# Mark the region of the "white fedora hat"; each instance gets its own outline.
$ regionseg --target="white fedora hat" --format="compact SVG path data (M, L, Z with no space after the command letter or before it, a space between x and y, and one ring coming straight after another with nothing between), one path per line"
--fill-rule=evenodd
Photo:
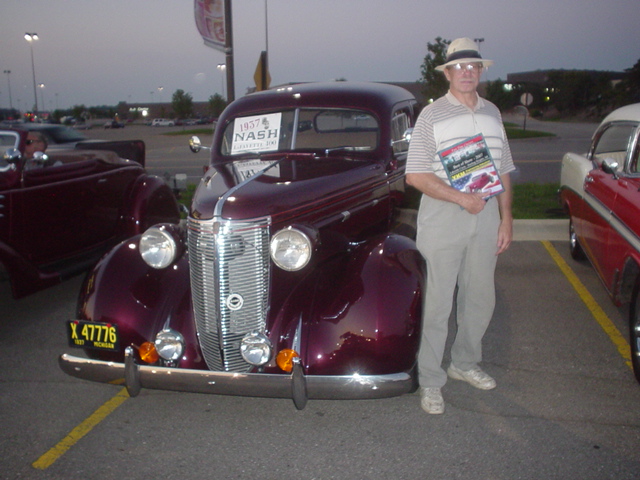
M459 63L476 63L481 62L485 68L495 63L491 60L482 59L477 44L469 38L459 38L453 41L452 41L447 50L446 62L442 65L437 66L435 70L444 71L446 67Z

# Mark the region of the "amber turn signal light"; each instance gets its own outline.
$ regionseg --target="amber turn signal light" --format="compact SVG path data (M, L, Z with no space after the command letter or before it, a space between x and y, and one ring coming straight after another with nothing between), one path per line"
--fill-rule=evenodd
M291 349L284 349L279 352L276 357L276 362L279 367L286 372L291 372L293 368L294 358L299 358L299 354L295 351Z
M148 364L152 364L158 362L159 356L156 350L154 343L150 342L144 342L138 349L141 360Z

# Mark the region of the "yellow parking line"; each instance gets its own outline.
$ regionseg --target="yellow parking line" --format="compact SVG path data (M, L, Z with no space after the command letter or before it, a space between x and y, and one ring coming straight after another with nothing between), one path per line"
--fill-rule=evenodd
M631 360L630 347L627 341L582 283L577 276L549 241L543 241L541 242L560 269L576 291L595 319L611 340L629 367L632 368Z
M101 406L90 416L75 428L61 441L32 464L33 468L44 470L50 466L77 442L88 433L111 413L117 409L129 396L125 387L120 392Z

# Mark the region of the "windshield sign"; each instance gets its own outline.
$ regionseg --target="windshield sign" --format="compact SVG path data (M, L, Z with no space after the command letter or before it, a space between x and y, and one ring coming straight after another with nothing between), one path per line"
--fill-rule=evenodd
M235 120L234 125L231 155L247 152L262 152L277 151L279 146L281 119L282 113L269 114L239 118Z
M354 152L365 152L375 150L379 144L380 132L378 121L369 113L357 110L345 109L333 109L301 108L299 109L237 118L230 122L225 129L221 150L222 155L240 155L250 153L260 154L265 152L346 150Z

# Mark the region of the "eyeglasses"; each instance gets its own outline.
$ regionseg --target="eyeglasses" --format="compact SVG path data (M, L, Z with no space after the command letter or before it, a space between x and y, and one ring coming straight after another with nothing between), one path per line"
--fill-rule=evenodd
M482 71L483 67L483 63L459 63L449 66L450 69L460 72L464 71L473 72L478 72Z

